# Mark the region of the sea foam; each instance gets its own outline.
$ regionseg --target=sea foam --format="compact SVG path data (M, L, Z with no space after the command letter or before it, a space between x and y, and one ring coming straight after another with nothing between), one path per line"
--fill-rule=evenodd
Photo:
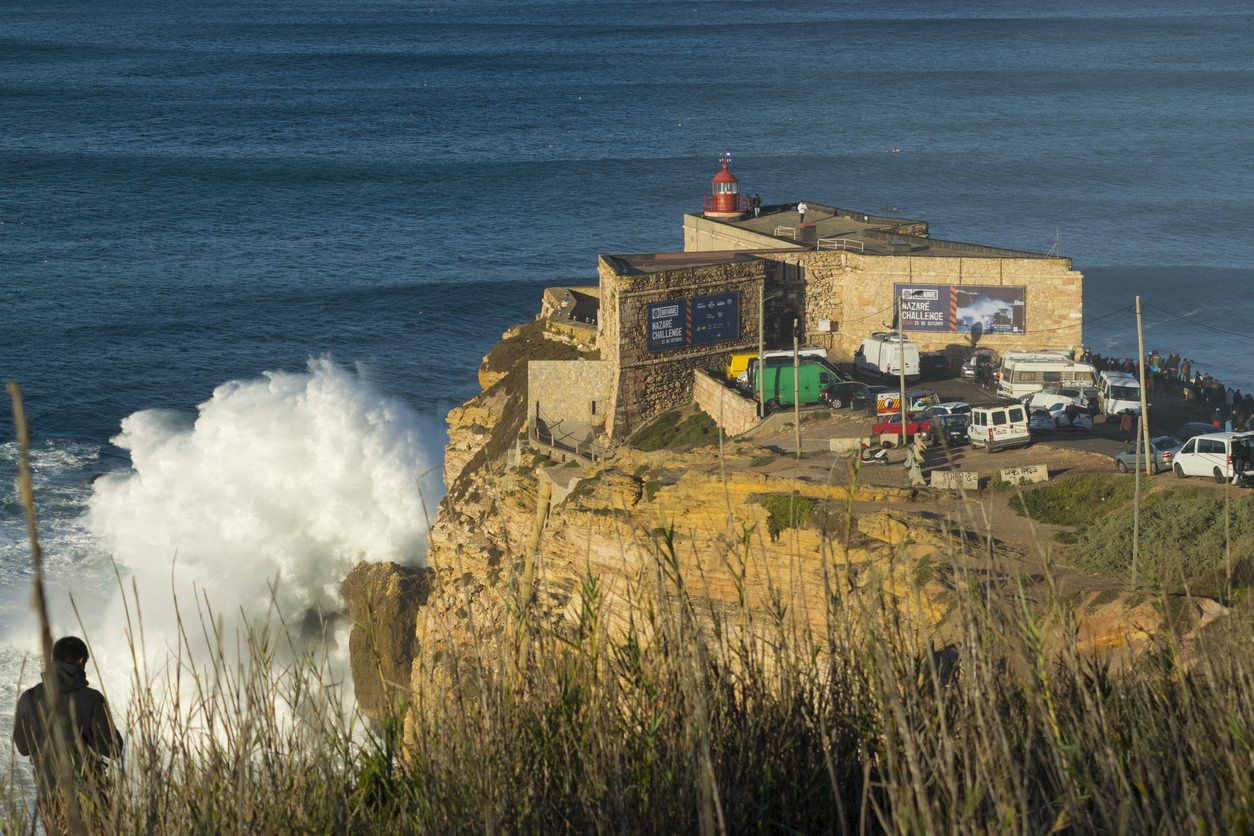
M86 527L120 567L128 599L138 597L149 658L173 651L179 646L176 617L180 613L195 642L202 642L197 601L222 618L228 645L235 645L235 626L274 623L273 603L293 630L310 610L343 610L339 586L358 561L422 564L425 550L426 521L418 480L429 469L426 445L432 430L408 407L380 394L368 380L327 360L312 360L306 373L267 372L262 379L224 383L199 408L195 420L169 411L145 410L127 417L114 443L130 452L133 469L100 477L90 500ZM120 596L106 606L93 637L98 656L104 654L110 667L130 664L124 631L127 614ZM340 638L340 663L348 643ZM424 483L439 491L439 478ZM427 496L428 508L440 497ZM132 619L137 609L128 601Z

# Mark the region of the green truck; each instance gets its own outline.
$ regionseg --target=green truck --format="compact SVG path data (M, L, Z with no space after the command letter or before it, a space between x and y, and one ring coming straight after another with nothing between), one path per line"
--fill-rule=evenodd
M768 360L763 377L765 385L765 402L769 405L793 405L795 391L794 382L794 367L791 361L784 363L773 363ZM801 363L799 370L800 391L799 395L801 404L817 403L821 401L820 393L828 385L843 379L825 364L811 361ZM756 358L750 361L750 373L754 380L755 397L761 402L763 395L757 381L758 364Z

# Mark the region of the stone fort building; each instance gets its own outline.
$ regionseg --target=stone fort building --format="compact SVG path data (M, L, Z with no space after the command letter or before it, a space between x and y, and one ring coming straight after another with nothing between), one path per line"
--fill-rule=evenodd
M730 352L757 349L760 327L767 347L791 347L794 323L798 323L803 343L825 347L834 361L848 360L864 338L892 324L898 296L903 297L905 331L922 351L940 351L961 362L977 346L998 350L1078 347L1082 340L1082 277L1069 258L931 238L926 221L870 215L810 202L803 219L795 202L751 209L725 164L706 199L706 212L684 215L684 252L601 255L598 287L549 289L542 314L550 332L600 349L600 360L562 363L533 363L529 371L530 431L564 427L572 433L548 433L553 439L598 438L610 444L622 441L658 413L697 400L707 411L712 397L721 413L732 394L709 381L720 377ZM723 425L733 434L747 427Z

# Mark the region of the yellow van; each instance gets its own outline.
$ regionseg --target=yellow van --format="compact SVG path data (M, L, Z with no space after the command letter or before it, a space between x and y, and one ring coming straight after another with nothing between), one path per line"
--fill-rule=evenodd
M727 379L734 382L744 373L747 371L749 361L757 357L757 351L753 352L734 352L729 355L729 360L726 370L726 375Z

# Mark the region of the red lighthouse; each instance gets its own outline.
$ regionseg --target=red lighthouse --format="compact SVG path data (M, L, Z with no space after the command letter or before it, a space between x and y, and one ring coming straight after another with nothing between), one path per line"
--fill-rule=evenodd
M730 153L721 154L722 170L712 180L712 193L705 196L704 213L707 217L725 219L740 219L748 212L747 197L738 193L738 179L727 169L731 158Z

